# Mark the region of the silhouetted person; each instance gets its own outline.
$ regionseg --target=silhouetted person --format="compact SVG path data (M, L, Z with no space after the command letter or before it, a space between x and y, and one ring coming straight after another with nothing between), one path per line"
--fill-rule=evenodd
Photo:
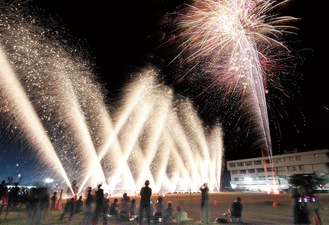
M0 185L0 220L1 218L2 210L7 206L8 202L8 189L6 185L6 181L4 180L3 179Z
M131 201L129 212L130 211L131 218L132 217L136 215L136 201L137 200L133 199Z
M53 211L56 209L56 205L58 197L57 196L57 192L54 192L51 198L51 205L50 210Z
M176 208L176 217L177 223L183 223L188 220L188 216L186 212L184 211L182 207L178 205Z
M128 221L130 217L130 199L127 194L128 193L124 193L119 205L119 220L122 221Z
M74 213L79 213L83 211L83 203L82 196L79 196L78 200L75 202Z
M87 191L86 198L84 206L84 223L85 225L89 225L92 224L93 215L94 209L95 199L92 193L92 189L91 187L87 187Z
M153 214L154 221L159 221L159 218L163 218L165 209L165 206L163 202L163 198L160 196L157 201L155 205L154 213Z
M20 190L18 186L18 183L16 183L14 187L10 189L8 203L10 208L15 209L17 205L18 201L19 194L19 190Z
M209 194L208 196L209 190L208 185L209 184L205 183L200 187L201 195L201 222L206 223L210 223L210 207Z
M69 220L73 220L72 219L74 212L74 207L75 203L74 201L74 197L73 197L69 199L68 198L66 203L64 209L62 212L59 220L63 220L64 217L66 213L69 213Z
M242 221L242 211L243 207L241 202L241 198L240 197L236 197L238 198L232 203L229 213L231 218L231 223L233 220L234 219L238 219L238 222L241 223Z
M174 211L173 206L171 201L168 201L167 206L165 209L163 219L164 224L168 224L172 222L174 218Z
M148 225L150 224L151 216L151 200L152 190L149 186L149 180L146 180L145 182L145 186L141 188L140 192L141 200L140 198L139 213L139 224L142 224L144 215L144 211L145 212L147 223Z
M41 224L40 202L40 197L37 189L35 188L31 188L28 193L27 212L27 224L31 225L40 224Z
M115 198L114 201L110 206L110 215L114 217L117 217L118 213L118 200L119 199Z
M95 200L96 204L94 212L93 224L97 224L99 216L102 216L103 218L103 224L107 224L107 215L104 215L103 211L104 209L104 190L100 187L103 185L99 184L98 186L98 190L95 193Z

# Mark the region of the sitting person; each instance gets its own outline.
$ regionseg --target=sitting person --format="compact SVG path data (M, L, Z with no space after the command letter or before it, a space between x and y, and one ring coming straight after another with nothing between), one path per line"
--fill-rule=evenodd
M163 219L164 224L168 224L173 221L174 217L174 213L173 206L171 201L168 201L167 206L165 209Z
M128 197L127 193L124 193L123 196L119 205L119 218L117 218L121 221L129 221L130 217L131 219L130 210L130 206L131 202L129 197Z
M110 206L110 213L108 213L112 216L110 217L114 217L116 218L118 214L118 199L116 198L115 197L114 201Z
M131 217L132 217L136 216L137 212L136 214L136 200L134 199L131 200L130 209L130 213Z
M231 222L233 222L234 219L237 219L240 224L242 221L242 211L243 207L241 202L241 198L240 197L236 197L238 198L232 203L231 208L227 211L229 211L230 221Z
M176 213L175 218L176 216L176 222L179 223L184 223L184 222L189 220L188 217L187 213L186 213L180 205L179 204L176 208Z
M159 222L159 221L161 217L161 221L162 219L164 214L165 208L164 204L163 203L163 199L160 195L160 197L158 197L157 203L155 205L155 209L153 213L153 219L155 222Z

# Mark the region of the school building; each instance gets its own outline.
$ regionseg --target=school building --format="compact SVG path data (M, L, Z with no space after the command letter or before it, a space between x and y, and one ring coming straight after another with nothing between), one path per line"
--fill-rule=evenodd
M232 189L242 191L248 191L273 192L290 189L288 181L289 176L296 174L329 174L329 149L324 149L322 150L318 150L303 152L299 152L287 153L270 157L261 157L227 161L227 170L229 171L231 179L230 184ZM321 188L324 190L329 190L329 183L324 187Z

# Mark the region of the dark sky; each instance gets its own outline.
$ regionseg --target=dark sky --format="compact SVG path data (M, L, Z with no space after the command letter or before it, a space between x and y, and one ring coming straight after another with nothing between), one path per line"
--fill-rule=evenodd
M157 40L162 30L167 29L161 22L164 15L172 11L184 0L146 0L106 1L96 0L92 1L64 0L49 1L41 0L32 0L34 6L39 7L54 17L61 25L56 29L63 30L74 39L79 40L83 48L90 53L91 60L95 60L95 72L113 96L118 95L120 89L128 79L128 74L140 66L151 61L149 56L160 55L155 50L158 44ZM300 150L309 150L329 148L329 105L327 83L327 59L328 45L324 31L328 20L325 16L324 8L308 0L292 0L284 12L288 14L302 19L294 24L299 30L292 44L303 58L302 62L298 65L296 73L300 73L298 84L293 98L288 99L284 104L285 110L282 111L282 105L271 105L274 112L276 126L271 125L271 130L274 154L279 154L287 150L292 150L296 148ZM246 148L248 144L246 140L242 141L231 126L227 126L226 140L229 150L226 154L229 160L253 155L249 152L241 153L241 149ZM200 106L200 112L205 119L211 122L216 111L203 110L204 104L199 102ZM166 82L171 85L180 93L189 88L182 88L169 77ZM185 94L190 95L192 90L187 90Z
M36 1L40 7L44 8L62 20L63 24L67 25L68 33L86 42L91 53L95 58L98 73L109 89L116 90L123 84L128 72L150 60L145 55L149 55L157 46L156 40L159 31L163 30L163 26L158 23L166 13L171 12L183 1L170 1L163 0L125 1L119 1L112 5L108 5L107 1L70 1ZM302 150L310 150L318 148L329 148L328 138L329 130L329 104L326 83L326 71L327 63L325 58L328 48L326 37L319 28L328 21L325 17L324 9L306 0L293 0L280 13L293 16L301 19L293 25L299 29L293 41L287 39L287 44L291 45L303 59L297 66L298 79L297 83L298 87L293 88L293 96L284 103L286 116L281 111L281 105L272 105L272 110L277 111L276 120L279 125L271 130L274 148L274 152L281 153L285 150L291 150L295 148ZM232 158L236 154L233 149Z

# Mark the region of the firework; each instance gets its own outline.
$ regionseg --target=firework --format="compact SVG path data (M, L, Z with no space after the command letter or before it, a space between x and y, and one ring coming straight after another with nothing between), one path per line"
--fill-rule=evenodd
M285 5L288 1L283 1L279 3L273 1L229 0L197 0L180 10L176 20L176 40L179 40L181 52L179 56L184 58L187 63L192 64L193 67L202 67L203 75L210 75L211 79L211 86L217 86L225 92L226 100L231 95L239 96L239 103L251 120L255 122L255 127L257 131L257 139L255 146L266 150L270 155L272 150L265 93L268 91L267 84L275 73L271 70L280 68L279 62L281 57L285 57L290 54L290 49L278 39L285 34L293 33L294 27L284 24L296 20L296 18L289 16L280 16L275 12L278 8Z

